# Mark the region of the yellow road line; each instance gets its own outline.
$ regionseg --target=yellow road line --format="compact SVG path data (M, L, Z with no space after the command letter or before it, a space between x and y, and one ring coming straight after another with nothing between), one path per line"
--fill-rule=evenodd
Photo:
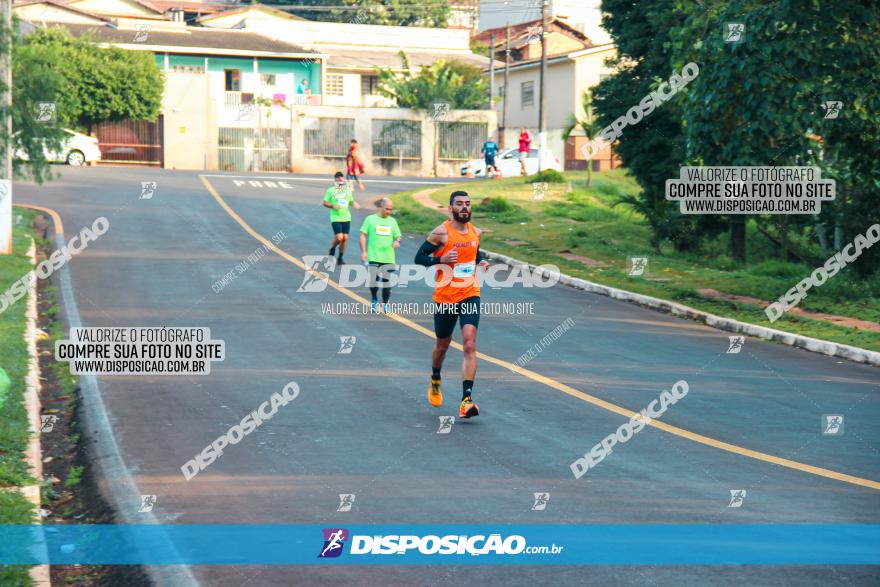
M862 478L756 451L721 441L655 420L649 420L648 425L680 437L708 446L739 455L812 474L852 484L880 490L880 482ZM507 369L513 370L528 378L594 405L628 418L634 417L638 413L586 393L533 371L519 367L509 362L478 352L477 356L481 359ZM329 286L352 299L363 304L369 303L367 299L339 285L335 282L308 267L300 260L282 250L257 232L230 207L204 176L200 176L207 189L222 208L248 233L275 253L318 278L325 280ZM385 316L434 339L434 332L410 320L394 314ZM453 342L452 346L459 350L463 350L459 343Z
M46 213L47 213L52 217L56 234L61 235L64 233L63 224L62 220L59 214L52 209L40 206L27 204L21 204L17 203L14 205L32 209Z

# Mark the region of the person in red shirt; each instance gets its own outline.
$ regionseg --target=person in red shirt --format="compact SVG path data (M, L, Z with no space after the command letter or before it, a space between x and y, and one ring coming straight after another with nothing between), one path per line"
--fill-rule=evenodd
M532 140L531 136L525 128L521 128L519 138L519 149L518 147L522 172L522 176L527 176L526 167L526 159L529 153Z
M360 149L356 139L352 139L350 142L349 152L346 158L347 168L347 179L349 180L351 189L354 190L354 181L357 181L359 187L363 192L365 188L359 176L363 174L365 170L365 166L361 157Z

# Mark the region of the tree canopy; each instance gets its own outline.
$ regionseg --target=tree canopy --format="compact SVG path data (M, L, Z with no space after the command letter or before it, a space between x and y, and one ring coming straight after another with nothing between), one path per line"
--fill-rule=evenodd
M379 92L384 96L395 99L398 105L403 108L430 109L434 103L444 102L449 103L451 109L479 109L486 106L488 99L488 83L480 68L469 64L454 60L448 61L441 59L428 66L423 66L414 74L405 53L401 52L401 58L406 72L398 73L388 69L379 68Z
M311 20L381 25L418 26L446 28L450 10L448 3L444 1L428 0L427 2L416 0L279 0L271 4L304 6L309 8L299 10L295 9L289 10L293 14ZM325 5L329 8L319 9Z
M56 149L63 137L63 127L88 131L96 122L118 120L155 120L159 113L164 83L151 52L99 47L88 38L75 38L62 28L38 28L25 37L13 38L13 150L27 155L28 162L16 161L18 175L28 175L39 181L50 177L42 148ZM53 104L51 117L41 120L37 114L41 103Z
M709 5L688 0L645 0L635 3L624 0L602 0L603 22L619 49L618 72L602 81L594 92L594 104L604 126L634 106L660 82L691 61L699 66L699 76L637 124L625 127L616 149L644 190L637 202L646 212L656 240L669 240L684 248L708 234L728 229L732 257L746 260L746 216L702 216L697 219L685 218L663 200L665 180L677 177L682 165L808 165L821 167L822 177L837 179L837 200L823 204L820 216L755 217L761 231L776 230L783 244L790 229L809 242L818 238L826 255L825 242L833 239L837 249L870 226L869 218L876 214L880 176L876 163L880 158L880 92L876 91L880 77L880 4L843 0L831 6L824 2L764 2L760 0L723 0ZM744 24L744 36L732 41L726 35L728 23ZM839 116L826 118L823 106L828 101L843 102ZM870 262L867 256L859 261L863 273Z

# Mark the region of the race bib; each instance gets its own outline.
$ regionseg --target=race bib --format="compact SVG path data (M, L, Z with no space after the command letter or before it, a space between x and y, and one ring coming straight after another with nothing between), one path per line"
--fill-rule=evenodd
M349 201L347 197L337 197L336 200L338 205L345 207L348 207Z
M378 225L374 228L377 235L386 236L391 236L392 232L390 226L382 226Z
M475 266L475 262L469 262L467 263L460 263L455 265L453 274L454 278L466 278L474 276Z

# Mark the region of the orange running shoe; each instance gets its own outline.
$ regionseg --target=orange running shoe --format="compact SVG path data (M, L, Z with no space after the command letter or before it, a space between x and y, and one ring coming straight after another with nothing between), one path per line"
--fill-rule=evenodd
M431 381L428 393L428 399L431 406L435 407L439 407L443 404L443 399L441 390L440 381L439 379L431 379Z
M479 416L479 409L477 405L468 397L468 398L463 399L460 405L460 418L466 419L475 416Z

